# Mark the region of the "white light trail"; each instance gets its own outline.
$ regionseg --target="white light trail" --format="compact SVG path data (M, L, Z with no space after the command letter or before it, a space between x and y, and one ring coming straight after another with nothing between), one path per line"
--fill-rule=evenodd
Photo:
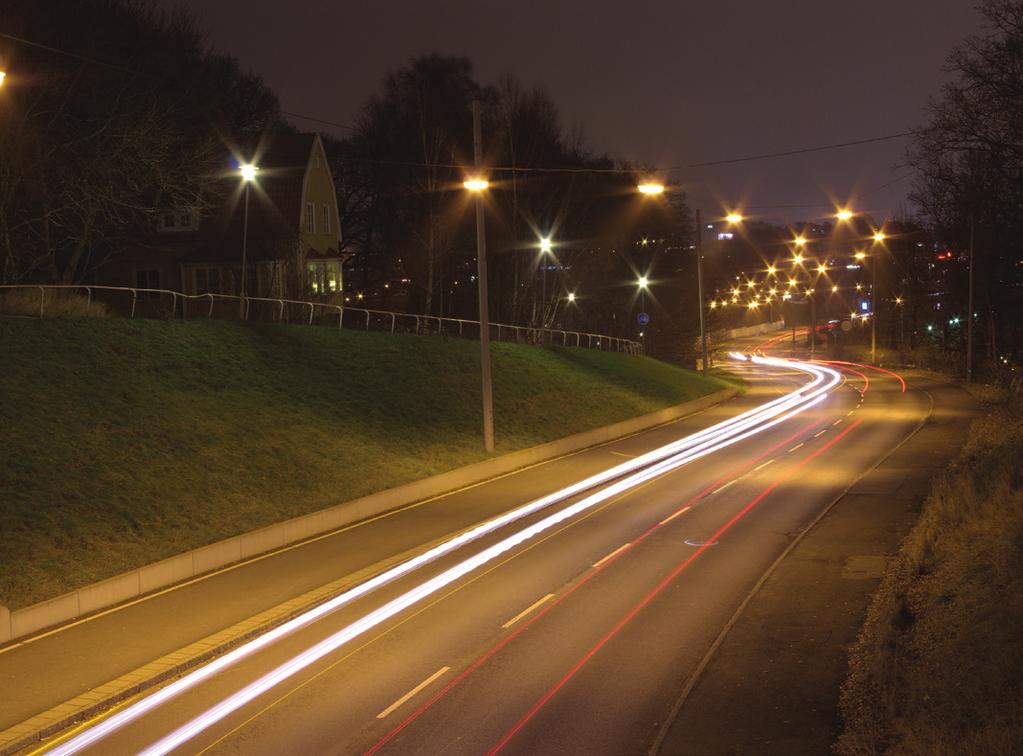
M806 386L728 420L619 465L514 510L474 528L343 593L192 672L90 728L50 752L62 756L82 750L258 650L346 604L492 531L565 499L616 478L622 479L515 533L433 577L357 620L240 690L144 751L148 754L163 754L177 747L284 680L367 631L525 541L571 517L644 482L784 422L821 401L841 380L839 372L827 367L754 356L749 360L757 364L795 368L813 376L813 380Z

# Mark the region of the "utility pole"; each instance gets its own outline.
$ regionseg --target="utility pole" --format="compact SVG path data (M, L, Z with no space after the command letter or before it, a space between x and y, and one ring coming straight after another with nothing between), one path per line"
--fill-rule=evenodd
M243 233L241 272L239 311L239 318L245 321L246 311L246 278L247 256L247 235L249 211L250 180L245 180L245 187Z
M696 245L698 292L699 320L702 356L702 369L705 374L709 371L707 340L705 327L702 262L703 258L702 249L702 228L701 211L698 207L695 212L696 230Z
M485 222L482 192L477 190L475 200L477 235L477 266L481 359L483 430L484 448L487 453L494 452L494 434L489 324L485 228ZM474 164L479 175L482 160L480 102L473 99L472 106L474 145Z
M878 314L878 310L879 298L877 292L877 269L879 261L878 255L876 252L872 255L871 264L872 279L871 298L871 363L876 365L876 326Z
M972 345L974 294L974 265L975 223L975 208L971 208L969 244L968 283L967 339L966 356L966 382L972 382L972 357L973 349Z
M815 344L816 340L815 333L815 294L809 294L810 304L810 323L809 327L810 345L810 361L814 360L815 356Z

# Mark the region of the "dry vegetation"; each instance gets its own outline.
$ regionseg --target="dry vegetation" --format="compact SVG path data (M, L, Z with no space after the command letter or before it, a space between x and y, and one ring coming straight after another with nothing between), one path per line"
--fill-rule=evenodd
M907 538L873 599L863 631L851 654L849 676L844 686L841 704L846 728L835 749L842 754L1019 754L1023 737L1023 586L1023 407L1006 393L983 388L974 394L987 405L985 414L974 421L968 442L959 460L934 487L919 521Z
M66 291L47 289L43 295L40 289L34 288L8 290L0 294L0 315L15 316L39 317L41 309L44 317L74 316L103 317L108 315L107 307L103 303L91 300L86 295L73 291Z

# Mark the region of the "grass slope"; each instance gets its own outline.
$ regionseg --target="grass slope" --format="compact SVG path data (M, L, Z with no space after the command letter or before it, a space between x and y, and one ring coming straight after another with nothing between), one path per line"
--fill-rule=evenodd
M0 604L19 607L215 540L482 459L477 342L270 324L248 325L211 321L168 322L86 318L0 321ZM722 388L726 383L648 359L582 349L534 348L501 343L494 345L495 416L499 453L527 447L675 404Z
M991 406L989 414L974 421L966 448L953 469L936 483L920 519L907 538L873 598L864 628L850 656L850 672L842 691L841 708L846 727L835 749L840 754L1019 754L1023 738L1023 646L1020 642L1023 614L1023 409L1016 400Z

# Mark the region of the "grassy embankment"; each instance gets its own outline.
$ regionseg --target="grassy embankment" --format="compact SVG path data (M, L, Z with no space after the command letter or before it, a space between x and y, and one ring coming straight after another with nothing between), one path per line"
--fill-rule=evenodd
M482 459L477 342L269 324L245 326L217 321L163 322L92 318L0 319L0 604L15 608L221 538ZM537 348L500 343L493 345L497 452L513 451L679 403L725 387L725 379L707 378L649 359L583 349Z
M942 480L937 481L917 525L910 533L872 600L866 623L850 658L850 674L843 689L841 705L846 727L836 750L842 754L1003 754L1018 753L1023 736L1023 645L1020 641L1023 616L1023 410L1018 401L989 395L985 415L975 420L961 457Z

